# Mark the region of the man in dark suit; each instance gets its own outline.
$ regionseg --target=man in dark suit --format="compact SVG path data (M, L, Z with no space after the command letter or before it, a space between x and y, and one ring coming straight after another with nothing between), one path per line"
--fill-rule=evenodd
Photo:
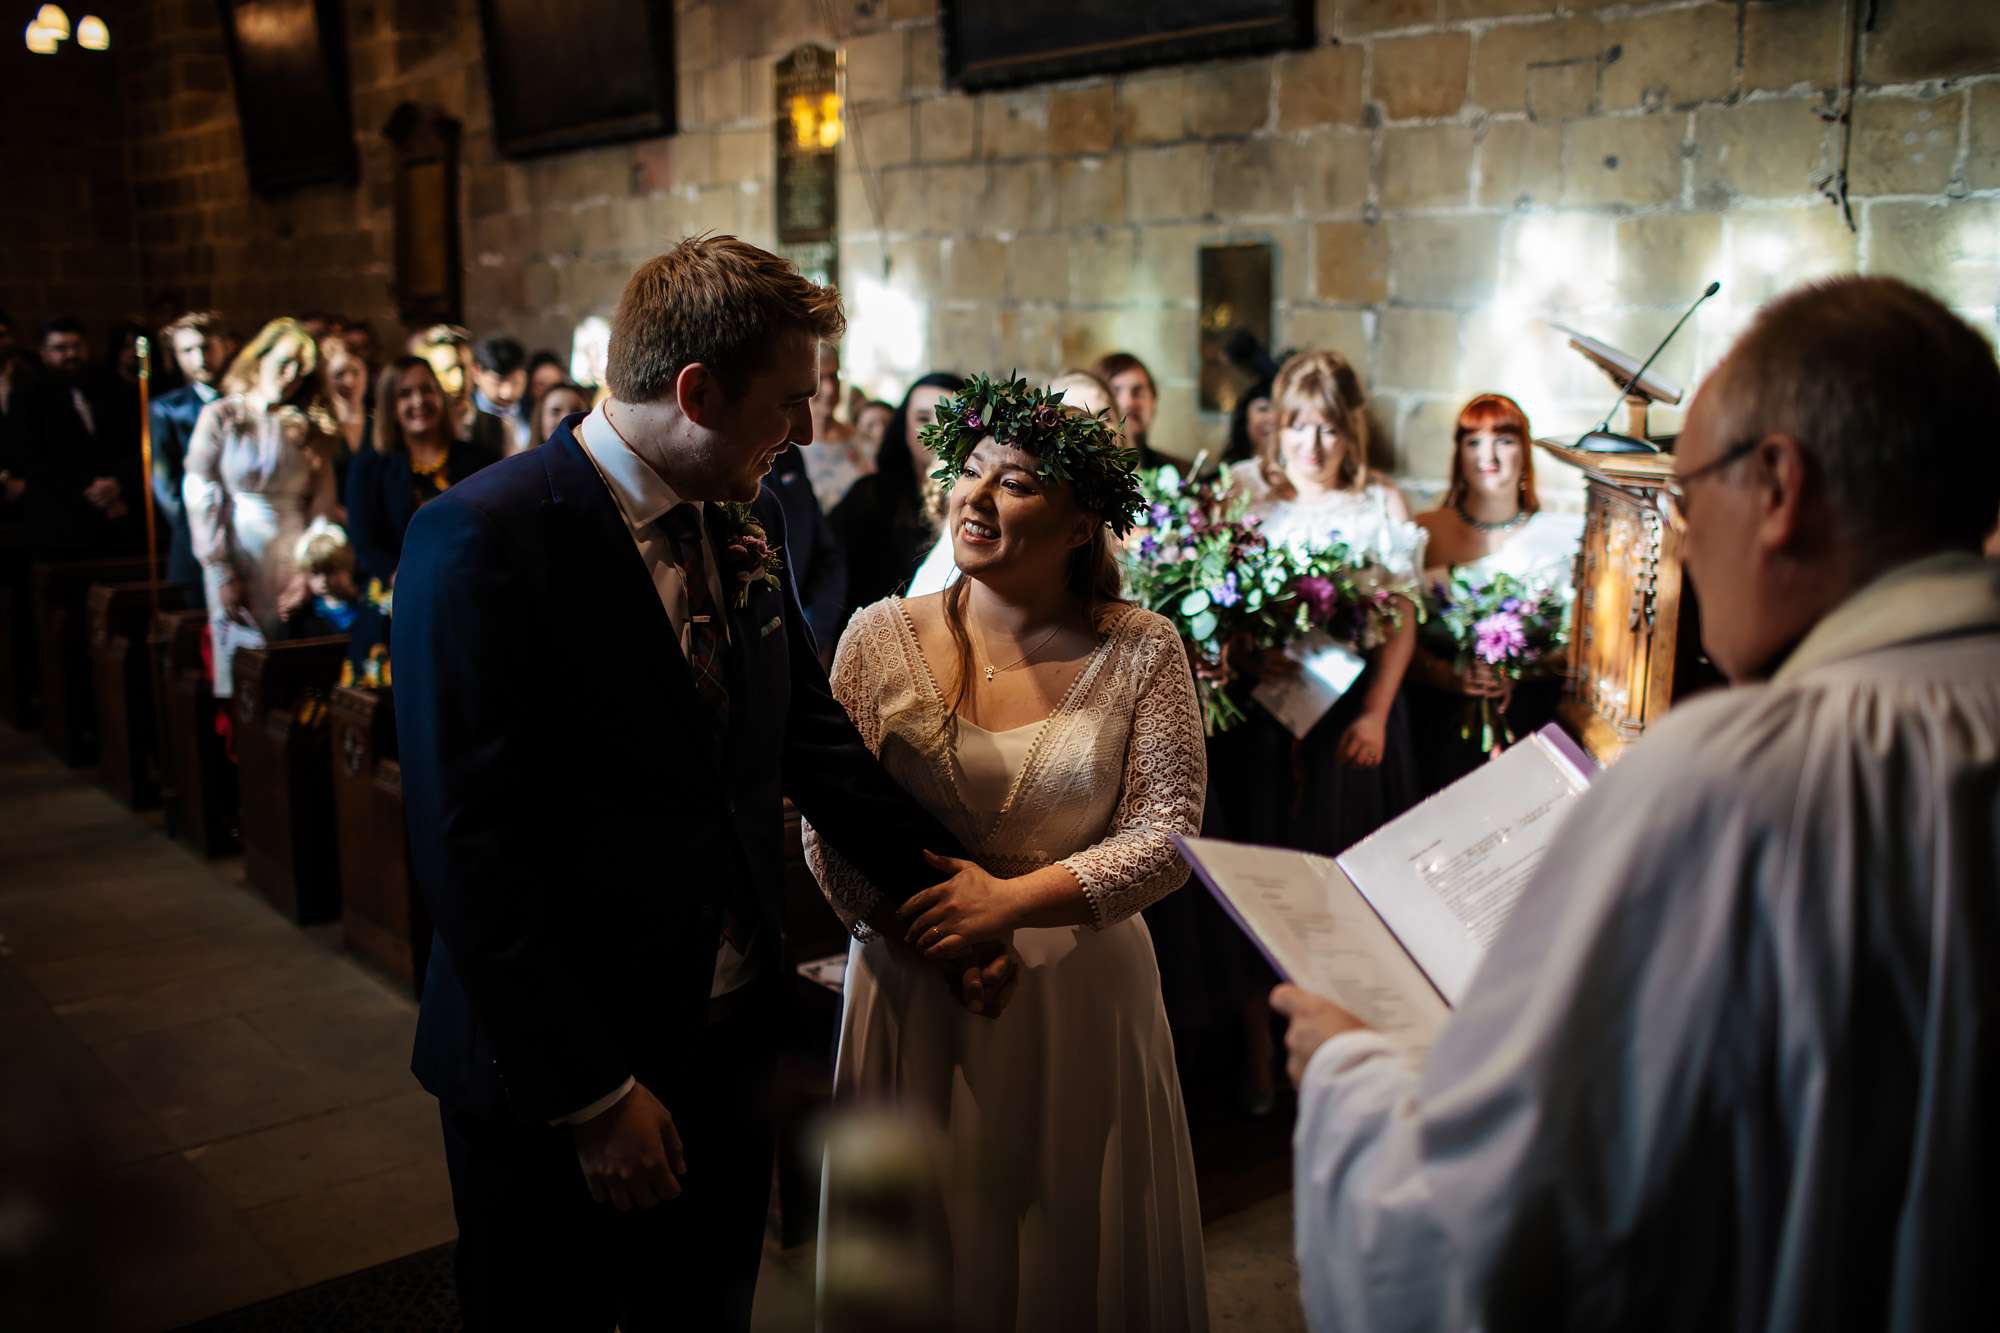
M520 342L508 335L481 337L473 346L473 402L476 409L472 438L504 457L540 442L532 439L525 398L528 378L526 351Z
M788 443L806 441L816 343L841 331L839 299L776 257L727 236L690 240L638 269L614 319L605 404L567 420L545 446L490 466L418 511L404 545L392 630L397 722L414 871L437 926L412 1068L440 1101L459 1229L458 1288L471 1327L746 1329L766 1217L774 1135L761 1095L771 1069L773 1011L786 989L780 905L785 796L895 902L937 878L920 854L952 839L886 778L829 691L786 568L782 508L759 482ZM1004 956L942 974L970 1007L996 1013L1012 977Z
M63 517L54 541L74 553L111 554L136 549L143 544L143 528L138 517L141 464L135 413L124 412L123 395L91 371L89 342L81 322L67 316L46 321L41 330L41 355L45 373L29 410L31 484L45 489L44 502Z
M219 382L236 352L236 344L213 311L185 313L161 330L185 384L152 400L150 408L152 431L152 484L157 513L169 533L166 577L183 588L189 607L200 608L206 605L201 567L193 554L182 489L188 445L202 410L220 396Z

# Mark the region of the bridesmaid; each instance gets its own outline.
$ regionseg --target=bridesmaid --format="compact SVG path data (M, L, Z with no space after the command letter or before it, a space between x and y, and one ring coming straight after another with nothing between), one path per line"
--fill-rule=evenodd
M1457 419L1449 489L1438 508L1417 518L1429 537L1426 581L1442 583L1459 574L1482 578L1502 573L1557 589L1566 601L1573 591L1574 564L1584 525L1580 515L1543 512L1536 497L1529 420L1513 398L1486 392L1467 402ZM1427 795L1470 773L1484 758L1477 735L1462 735L1469 704L1483 698L1501 701L1502 714L1515 737L1524 736L1553 720L1562 690L1556 669L1515 683L1505 680L1480 663L1463 670L1420 638L1408 692L1412 726Z

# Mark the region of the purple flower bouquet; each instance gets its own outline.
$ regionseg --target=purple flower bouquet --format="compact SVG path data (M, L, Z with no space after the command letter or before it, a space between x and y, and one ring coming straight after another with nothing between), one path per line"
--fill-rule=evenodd
M1427 648L1462 671L1481 663L1503 679L1516 681L1536 672L1566 649L1570 598L1560 590L1497 573L1483 580L1461 574L1431 587L1428 612L1421 634ZM1461 736L1469 740L1477 732L1484 753L1515 739L1495 698L1469 699Z

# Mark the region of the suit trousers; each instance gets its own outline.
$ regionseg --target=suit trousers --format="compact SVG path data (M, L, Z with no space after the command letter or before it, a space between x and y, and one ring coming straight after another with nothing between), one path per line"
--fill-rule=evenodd
M590 1199L568 1127L526 1127L444 1113L445 1146L459 1230L454 1273L467 1329L612 1330L635 1333L658 1329L748 1330L768 1214L774 1143L771 1092L775 1039L768 977L719 1002L700 1038L683 1092L666 1103L683 1141L688 1169L679 1198L626 1214Z

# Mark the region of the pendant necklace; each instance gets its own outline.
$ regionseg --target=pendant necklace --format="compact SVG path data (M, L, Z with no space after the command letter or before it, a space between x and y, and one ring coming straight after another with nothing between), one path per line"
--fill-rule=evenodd
M1528 512L1524 509L1518 509L1516 514L1508 519L1496 522L1485 521L1475 518L1467 511L1463 499L1454 500L1454 507L1458 516L1470 527L1480 532L1507 532L1519 526L1528 518Z
M996 667L990 663L983 668L985 682L990 683L994 680L996 673L1011 670L1020 665L1051 640L1062 626L1053 626L1047 634L1025 653L1005 666Z

